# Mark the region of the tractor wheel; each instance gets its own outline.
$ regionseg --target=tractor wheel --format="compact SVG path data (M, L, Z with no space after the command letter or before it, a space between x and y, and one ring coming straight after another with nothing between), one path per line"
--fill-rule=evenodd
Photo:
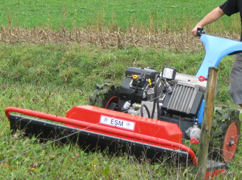
M106 83L102 85L97 85L97 90L95 90L94 94L89 96L90 101L90 105L93 105L98 107L102 107L108 109L117 110L118 108L119 94L119 90L120 86L118 85L111 85L108 83Z
M211 128L211 134L209 152L209 157L210 157L214 160L223 162L227 163L231 161L234 157L237 150L237 147L239 143L240 131L240 127L239 112L238 110L234 110L223 108L220 110L216 110L214 119L213 120L213 124Z

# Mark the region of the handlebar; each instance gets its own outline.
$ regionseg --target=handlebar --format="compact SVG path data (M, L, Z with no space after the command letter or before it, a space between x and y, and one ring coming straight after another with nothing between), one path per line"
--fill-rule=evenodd
M205 34L205 30L202 28L197 28L197 36L199 36L199 37L203 34Z

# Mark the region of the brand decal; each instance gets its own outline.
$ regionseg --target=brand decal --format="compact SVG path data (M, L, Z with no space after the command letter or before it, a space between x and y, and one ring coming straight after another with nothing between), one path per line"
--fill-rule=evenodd
M135 123L133 122L128 121L124 120L111 117L105 116L101 116L100 121L101 124L103 124L119 128L121 128L134 131L135 125Z

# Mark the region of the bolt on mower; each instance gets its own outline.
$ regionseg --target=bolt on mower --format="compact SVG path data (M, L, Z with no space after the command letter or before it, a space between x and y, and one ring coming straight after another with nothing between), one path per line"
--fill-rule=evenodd
M204 59L196 75L191 75L178 73L174 67L163 67L162 71L157 71L152 68L127 67L122 83L118 85L110 83L106 83L102 85L97 85L97 90L90 97L90 105L76 106L67 112L66 117L62 117L35 111L13 107L6 108L5 112L10 122L10 126L15 132L17 129L24 130L26 134L37 136L42 139L56 139L60 138L63 143L73 141L85 149L93 150L100 149L115 153L124 151L139 157L147 157L153 159L160 158L164 153L172 155L177 154L182 157L195 166L197 166L197 159L193 150L183 143L188 140L191 144L199 143L203 118L205 103L205 94L207 90L207 84L208 72L210 67L217 67L222 58L232 53L238 52L242 50L242 42L218 37L205 34L203 30L199 30L200 38L204 45L206 50ZM211 130L211 138L209 146L209 159L207 167L207 173L223 171L227 168L227 164L234 158L239 143L240 129L239 111L227 108L223 108L215 110Z

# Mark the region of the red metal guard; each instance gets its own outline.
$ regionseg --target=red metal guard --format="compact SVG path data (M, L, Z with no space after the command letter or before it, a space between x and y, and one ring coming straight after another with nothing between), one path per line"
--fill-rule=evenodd
M31 110L12 107L6 108L5 113L9 119L10 112L20 113L25 115L39 118L53 121L57 122L64 123L68 126L74 127L80 129L84 129L88 131L95 132L102 134L109 135L118 138L125 139L142 143L153 145L160 147L165 147L171 149L178 150L182 150L188 153L194 165L197 166L197 160L195 155L193 151L188 147L180 143L171 141L173 138L170 140L160 138L155 136L163 134L167 135L169 132L167 134L168 129L172 127L175 130L171 130L171 135L173 131L177 131L176 126L171 126L172 123L168 123L157 120L147 118L143 118L139 116L135 116L128 114L96 107L92 106L77 106L72 109L67 113L67 117L62 117L54 115L44 113ZM110 116L114 116L123 119L135 122L136 124L134 131L131 131L103 125L99 123L98 117L102 115ZM164 132L160 133L154 131L146 131L141 129L149 128L153 128L157 126Z

